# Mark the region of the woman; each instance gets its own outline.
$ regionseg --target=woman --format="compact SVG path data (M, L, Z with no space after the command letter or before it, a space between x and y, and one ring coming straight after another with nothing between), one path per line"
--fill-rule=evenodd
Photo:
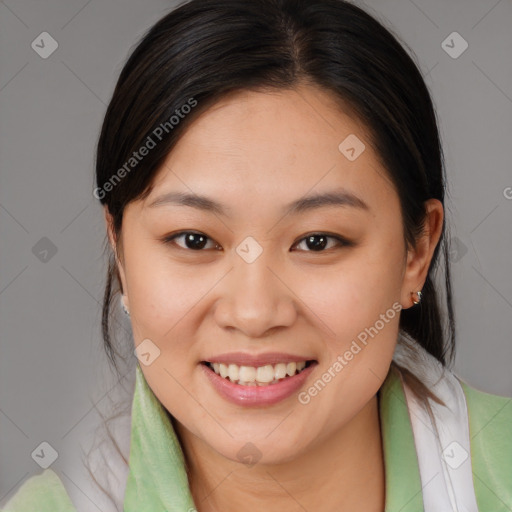
M112 251L104 304L104 336L107 352L116 366L109 321L111 300L118 292L131 322L137 364L131 428L129 464L121 511L228 511L234 510L383 511L503 511L512 509L512 408L510 399L479 392L448 370L454 354L454 327L444 209L445 185L442 154L432 101L418 68L392 34L361 9L340 0L193 0L168 14L148 32L123 68L104 120L98 146L95 195L104 207L108 238ZM37 499L37 510L74 510L58 475L49 470L27 481L4 511L28 510L30 500ZM439 279L434 279L442 255L446 305L440 306Z

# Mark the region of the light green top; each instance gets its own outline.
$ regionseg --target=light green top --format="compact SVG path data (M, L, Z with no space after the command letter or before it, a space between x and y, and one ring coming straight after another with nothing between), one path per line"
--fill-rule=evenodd
M133 399L128 480L126 484L124 512L194 512L195 508L188 484L183 454L174 430L165 410L149 387L139 366L137 366L135 391ZM468 407L474 487L480 512L512 512L512 399L478 391L461 381ZM422 490L418 462L405 394L400 377L395 371L390 371L379 392L379 406L386 475L386 512L423 512ZM60 479L53 470L48 469L30 478L22 485L1 512L76 512Z

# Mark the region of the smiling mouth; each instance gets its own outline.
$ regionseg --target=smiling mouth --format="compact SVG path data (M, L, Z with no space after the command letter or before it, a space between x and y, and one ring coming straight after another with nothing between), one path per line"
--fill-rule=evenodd
M221 377L235 384L243 386L269 386L290 378L300 373L312 365L318 363L314 360L297 362L281 363L273 365L266 365L257 367L249 366L240 366L235 364L213 363L203 360L202 364Z

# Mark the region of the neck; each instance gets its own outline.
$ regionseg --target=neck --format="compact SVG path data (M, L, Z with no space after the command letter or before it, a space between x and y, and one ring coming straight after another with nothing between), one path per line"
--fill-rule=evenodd
M180 423L176 422L176 429L182 445L189 470L189 484L198 512L234 512L239 510L276 512L286 510L321 510L327 512L346 512L356 510L364 510L368 512L383 512L385 500L385 475L377 396L374 396L351 421L322 442L299 456L285 463L268 465L259 464L249 467L221 456L184 428Z

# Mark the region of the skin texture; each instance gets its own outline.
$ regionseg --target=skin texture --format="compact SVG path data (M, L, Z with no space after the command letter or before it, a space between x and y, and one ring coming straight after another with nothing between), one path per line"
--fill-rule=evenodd
M302 389L310 387L349 347L358 334L373 325L395 302L406 308L413 306L411 292L422 288L442 228L443 210L440 201L430 199L424 233L415 250L406 248L398 195L371 145L363 124L343 111L329 93L310 85L274 92L238 92L227 97L196 119L170 154L156 178L154 190L146 200L130 203L123 214L122 251L118 261L126 304L130 312L136 346L148 337L161 351L160 356L142 371L156 396L174 417L190 471L191 489L199 511L269 510L383 511L385 483L377 394L388 370L397 339L399 315L395 315L307 406L299 402L296 394L272 406L242 407L225 401L207 381L198 363L217 354L236 351L258 354L274 351L294 353L319 362ZM368 206L368 210L347 206L330 206L291 215L283 214L284 205L310 194L341 188L359 196ZM158 196L171 190L206 195L227 207L228 217L180 205L148 206ZM340 247L335 239L329 239L327 248L316 251L303 240L308 234L325 232L346 238L354 244ZM199 251L187 247L184 236L164 244L165 236L188 230L208 236L207 246ZM337 147L350 134L354 134L367 146L358 158L351 162ZM236 253L237 246L250 235L264 250L250 265ZM249 467L238 461L237 452L250 441L261 453L256 465ZM116 246L110 227L110 216L104 211L111 244Z

